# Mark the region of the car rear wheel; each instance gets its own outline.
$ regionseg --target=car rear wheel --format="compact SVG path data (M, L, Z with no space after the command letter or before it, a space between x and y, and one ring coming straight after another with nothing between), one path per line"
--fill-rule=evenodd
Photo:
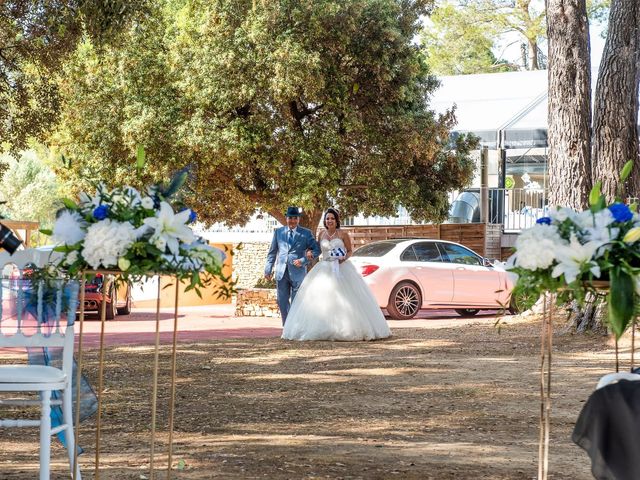
M126 296L126 302L124 306L117 308L117 311L118 315L127 315L131 313L132 302L131 293L131 289L127 287Z
M117 308L116 304L117 300L117 295L115 286L112 284L108 291L110 295L108 295L112 302L107 302L106 307L106 311L105 320L113 320L117 313Z
M460 315L463 316L475 316L479 311L479 309L458 309L454 310Z
M421 307L422 303L422 298L419 288L415 285L409 282L402 282L395 286L391 293L387 309L390 315L393 319L404 320L413 318L417 314Z

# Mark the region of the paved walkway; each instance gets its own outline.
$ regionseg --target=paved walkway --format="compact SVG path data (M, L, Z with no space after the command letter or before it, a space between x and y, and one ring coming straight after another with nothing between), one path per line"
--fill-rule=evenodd
M281 334L281 318L251 317L234 317L234 305L212 305L195 307L180 307L178 314L178 342L196 342L200 340L209 340L239 338L278 338ZM110 345L142 345L146 344L153 345L155 341L155 309L147 308L134 308L132 314L125 316L117 316L115 320L105 322L105 344ZM495 323L496 311L481 312L476 317L464 318L459 316L452 310L433 310L421 312L415 319L404 321L389 320L390 329L405 328L441 328L449 326L460 326L473 323ZM101 323L97 315L86 315L84 324L83 341L84 348L94 348L99 346ZM174 317L173 308L162 308L160 314L161 343L166 344L172 341ZM81 328L77 324L76 334Z

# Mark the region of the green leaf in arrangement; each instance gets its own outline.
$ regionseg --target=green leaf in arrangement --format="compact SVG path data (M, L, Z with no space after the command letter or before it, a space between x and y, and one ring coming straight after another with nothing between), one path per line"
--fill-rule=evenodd
M634 315L634 299L635 291L633 278L619 267L614 267L610 273L610 290L607 298L608 308L609 324L617 339L623 334Z
M136 169L141 171L145 164L146 160L146 155L144 147L142 145L138 145L137 148L137 152Z
M598 181L593 187L590 192L589 197L589 203L592 208L595 207L599 200L601 196L601 190L602 182Z
M77 210L78 208L77 204L72 200L67 198L62 198L61 200L64 206L69 209L73 210Z
M632 170L633 166L633 161L630 160L625 164L621 171L620 178L620 183L624 183L629 176Z
M186 181L188 177L188 171L182 170L173 176L172 180L167 188L163 193L165 198L169 198L175 194L182 186Z
M50 236L51 236L53 232L52 231L51 229L40 229L39 232L45 235Z

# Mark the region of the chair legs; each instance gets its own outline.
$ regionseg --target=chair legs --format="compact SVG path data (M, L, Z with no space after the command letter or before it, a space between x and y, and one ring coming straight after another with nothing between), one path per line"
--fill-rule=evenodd
M40 392L41 400L40 438L40 480L49 480L50 476L50 455L51 433L51 419L50 415L51 411L51 390L45 390Z
M72 403L72 388L69 386L63 393L63 402L62 406L63 414L63 422L68 426L65 430L65 436L67 447L67 452L68 452L71 477L77 480L81 480L81 476L80 472L79 463L76 466L76 473L75 477L73 476L74 462L74 453L76 448L75 443L75 439L73 426Z

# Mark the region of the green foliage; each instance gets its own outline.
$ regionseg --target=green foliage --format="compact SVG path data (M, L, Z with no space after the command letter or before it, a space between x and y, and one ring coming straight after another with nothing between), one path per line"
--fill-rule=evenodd
M55 174L35 150L21 152L19 159L7 154L0 156L0 162L8 165L0 181L0 195L6 203L0 207L4 215L14 220L36 221L46 225L52 223L58 204L59 189Z
M26 147L30 136L42 137L56 122L59 111L59 97L55 76L83 36L91 38L99 45L113 40L117 33L128 25L130 21L143 13L145 0L64 0L58 1L16 0L9 2L0 1L0 139L10 144L14 152Z
M493 52L496 42L501 30L494 17L486 18L479 6L472 3L465 6L457 5L447 2L438 7L429 18L430 22L425 28L422 34L422 42L424 46L430 68L434 73L442 75L452 75L496 72L516 70L517 66L496 58Z
M479 73L487 73L532 68L530 60L523 62L512 59L507 60L495 55L500 45L505 43L506 33L511 42L514 36L519 37L521 43L527 45L530 57L533 49L541 50L540 46L546 41L546 28L545 5L542 0L519 1L491 0L439 0L433 13L427 21L422 37L432 71L441 75L449 75ZM587 4L588 14L592 24L606 24L610 4L610 0L589 0ZM536 68L544 68L544 64L540 65Z
M527 310L531 308L538 301L539 297L539 293L535 288L531 290L527 289L522 283L518 283L513 289L511 293L511 301L516 312L522 312Z
M449 134L456 121L452 111L439 117L425 104L437 85L415 40L421 18L428 10L429 1L371 0L344 1L328 0L267 2L239 0L220 2L166 0L157 4L149 18L132 29L120 47L97 50L88 42L79 47L62 80L63 124L53 140L72 161L72 170L77 186L89 179L101 179L109 184L142 183L163 178L189 164L188 200L205 222L244 223L258 207L279 218L288 204L300 204L307 215L302 223L310 224L328 204L339 205L343 214L394 215L399 205L405 205L415 220L443 220L448 212L447 192L464 187L471 179L473 164L468 154L475 142L463 136L450 146ZM149 157L142 179L137 179L131 159L138 144L144 144Z

